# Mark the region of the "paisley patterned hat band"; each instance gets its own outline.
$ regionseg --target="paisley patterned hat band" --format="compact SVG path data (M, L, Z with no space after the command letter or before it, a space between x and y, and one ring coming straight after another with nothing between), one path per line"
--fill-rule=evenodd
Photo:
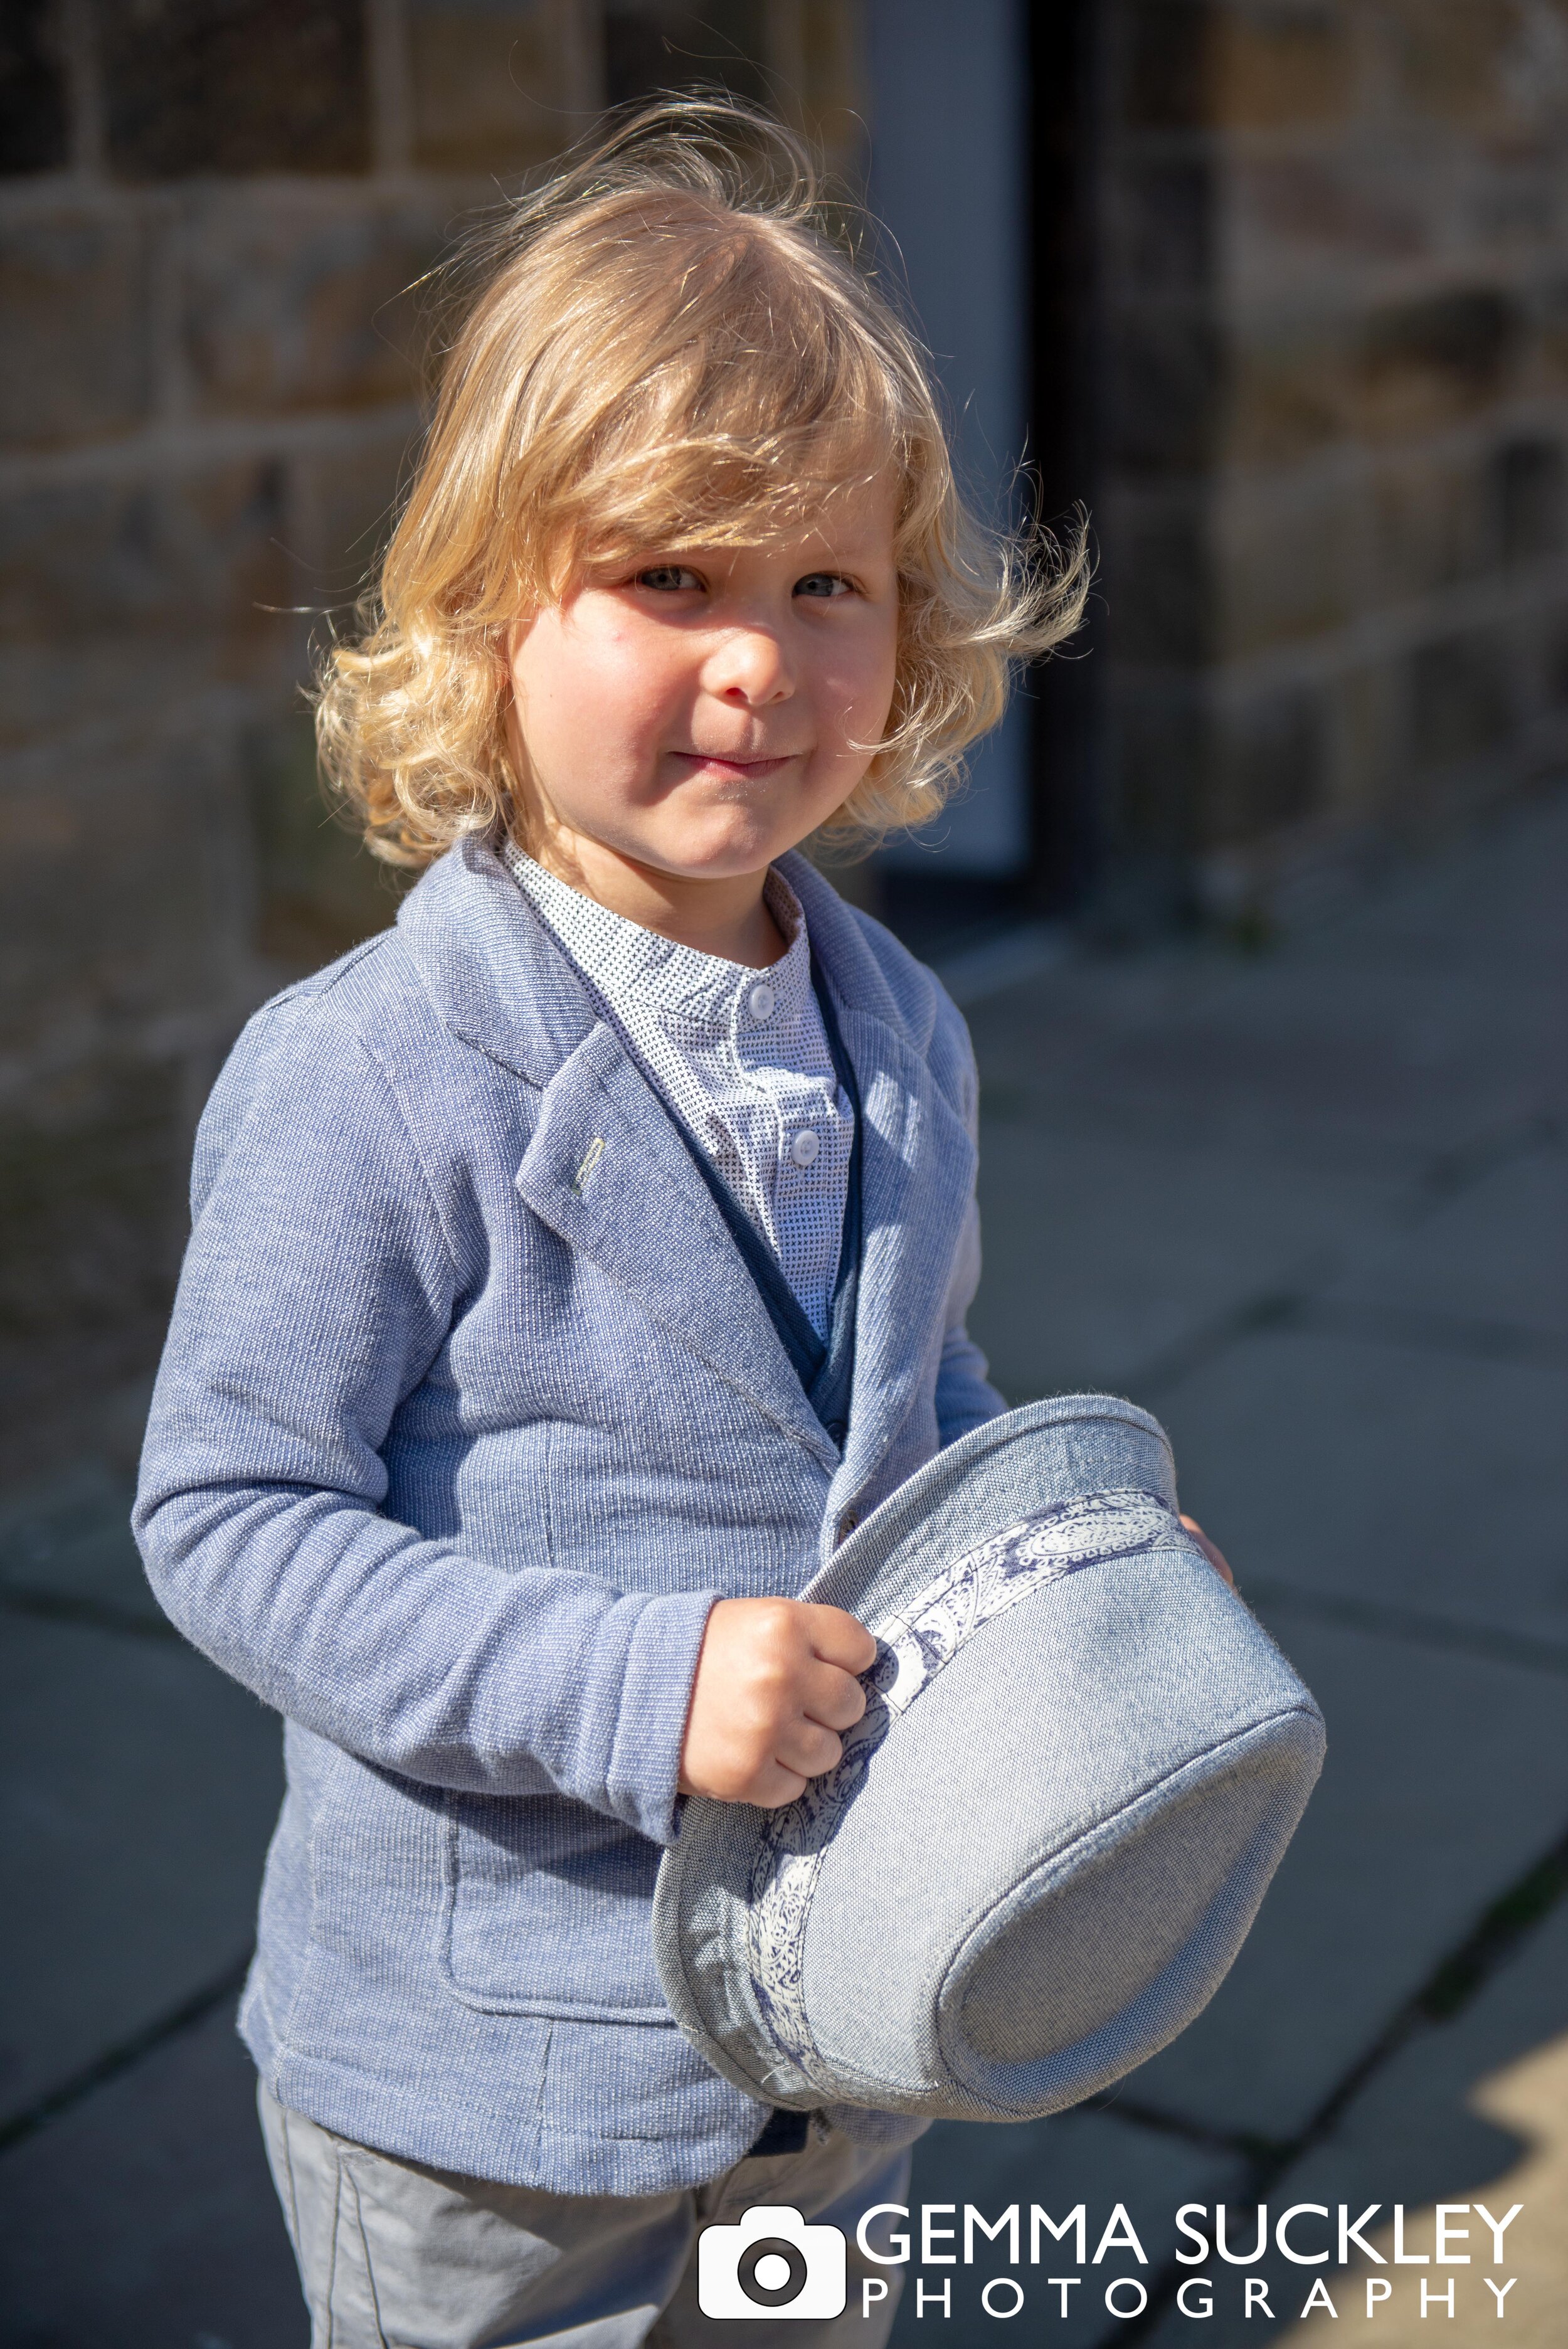
M1086 1395L1035 1404L988 1423L941 1454L865 1520L802 1596L849 1609L878 1637L864 1717L846 1737L842 1762L779 1812L693 1800L658 1875L655 1937L665 1994L686 2034L720 2073L765 2104L1015 2121L1057 2110L1101 2089L1165 2045L1206 2003L1234 1958L1322 1766L1324 1724L1308 1691L1180 1526L1170 1445L1154 1419L1120 1400Z

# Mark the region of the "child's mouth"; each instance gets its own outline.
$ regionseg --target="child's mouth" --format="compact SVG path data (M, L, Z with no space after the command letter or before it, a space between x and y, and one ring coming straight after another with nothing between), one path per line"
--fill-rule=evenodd
M693 750L673 753L688 765L694 777L702 776L716 780L764 781L780 772L799 754L784 754L764 757L742 757Z

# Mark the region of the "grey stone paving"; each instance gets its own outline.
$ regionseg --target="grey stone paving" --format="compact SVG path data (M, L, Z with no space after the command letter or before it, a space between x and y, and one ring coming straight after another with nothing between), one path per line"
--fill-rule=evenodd
M1373 2318L1384 2339L1401 2318L1401 2340L1419 2337L1419 2283L1456 2285L1452 2331L1440 2305L1425 2322L1442 2322L1444 2341L1491 2340L1549 2349L1563 2339L1562 2270L1568 2262L1560 2179L1568 2135L1562 2034L1568 1970L1568 1912L1560 1907L1446 2027L1421 2029L1381 2067L1323 2138L1272 2186L1272 2218L1297 2203L1321 2203L1335 2216L1344 2202L1352 2220L1377 2205L1362 2231L1378 2251L1398 2298ZM1408 2255L1429 2263L1395 2267L1390 2235L1395 2204L1412 2213L1440 2201L1481 2206L1501 2222L1515 2201L1523 2206L1502 2237L1503 2261L1480 2216L1456 2213L1453 2249L1469 2263L1434 2268L1432 2230L1412 2225L1404 2240ZM1217 2278L1215 2323L1202 2333L1173 2313L1156 2335L1163 2349L1196 2339L1211 2349L1233 2349L1249 2337L1237 2271L1210 2260L1191 2270ZM1282 2326L1298 2321L1315 2271L1284 2261L1272 2242L1256 2269ZM1326 2278L1341 2322L1358 2329L1366 2321L1365 2278L1381 2271L1359 2258L1346 2281L1337 2268ZM1305 2217L1286 2240L1308 2251L1330 2240L1328 2227ZM1516 2277L1501 2332L1485 2277L1504 2283ZM1246 2248L1255 2240L1254 2205L1238 2211L1234 2241ZM1559 2170L1555 2191L1540 2192L1542 2152ZM1539 2291L1554 2265L1556 2290Z
M1467 2103L1477 2079L1537 2056L1568 2021L1562 1890L1568 1813L1568 1216L1564 1213L1568 799L1517 812L1261 957L1170 947L1133 958L1074 957L969 1006L983 1071L987 1272L975 1326L1011 1397L1105 1385L1150 1404L1172 1429L1186 1495L1230 1551L1244 1588L1324 1700L1332 1757L1319 1795L1231 1980L1191 2033L1096 2108L1029 2129L939 2129L918 2149L915 2201L1086 2208L1089 2259L1080 2271L1047 2245L1020 2333L1080 2349L1108 2338L1212 2343L1268 2335L1222 2305L1209 2325L1169 2313L1177 2205L1264 2199L1464 2200L1509 2173L1524 2135ZM233 1987L278 1785L276 1726L158 1627L123 1528L123 1466L92 1456L67 1480L0 1499L5 1731L0 1798L9 1926L0 1963L0 2343L7 2349L300 2349L305 2331L255 2139L248 2067L232 2034ZM954 2316L902 2308L897 2340L993 2338L978 2290L1006 2265L999 2248L951 2276ZM1149 2259L1091 2254L1116 2202L1125 2202ZM1120 2272L1153 2294L1144 2325L1107 2314L1103 2290ZM1552 2337L1490 2330L1462 2307L1447 2344ZM1568 2132L1568 2096L1547 2064L1530 2089ZM1064 2323L1040 2278L1082 2272ZM1290 2330L1305 2291L1270 2303Z
M917 2148L913 2198L996 2209L1014 2199L1125 2200L1148 2215L1150 2324L1161 2345L1265 2338L1222 2293L1210 2323L1175 2313L1172 2216L1181 2200L1272 2201L1466 2199L1507 2152L1462 2101L1498 2048L1533 2049L1568 2026L1568 1964L1532 1918L1568 1881L1568 802L1559 799L1516 814L1249 965L1201 950L1111 966L1083 961L971 1008L981 1067L988 1273L974 1323L1011 1398L1106 1383L1156 1409L1172 1431L1185 1498L1227 1548L1248 1594L1324 1702L1331 1755L1320 1790L1234 1971L1202 2019L1110 2100L1121 2136L1103 2156L1088 2114L1024 2131L942 2129ZM1503 2334L1478 2285L1441 2336L1450 2344L1557 2338L1561 2297L1525 2273ZM1028 2323L1064 2342L1150 2337L1104 2310L1107 2264L1086 2269L1069 2329L1028 2272ZM1311 2274L1274 2262L1299 2289L1269 2302L1285 2331L1295 2328ZM1563 2169L1532 2224L1568 2237ZM897 2349L928 2335L908 2300L898 2316Z

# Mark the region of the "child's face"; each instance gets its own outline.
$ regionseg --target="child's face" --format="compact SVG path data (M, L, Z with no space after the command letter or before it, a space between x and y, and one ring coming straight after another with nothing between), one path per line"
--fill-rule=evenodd
M511 629L507 650L527 771L545 824L668 874L696 882L758 874L840 807L864 774L887 723L894 683L898 605L893 542L896 492L890 479L834 501L811 528L762 548L667 551L653 548Z

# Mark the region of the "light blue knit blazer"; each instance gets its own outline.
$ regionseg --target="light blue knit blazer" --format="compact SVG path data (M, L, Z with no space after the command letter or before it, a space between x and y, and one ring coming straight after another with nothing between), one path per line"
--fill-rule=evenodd
M707 2066L673 2023L654 1963L649 1908L661 1848L678 1834L677 1759L706 1613L717 1596L796 1592L830 1552L838 1534L950 1441L1003 1408L963 1324L977 1278L974 1063L963 1020L931 974L797 856L784 861L835 1000L864 1105L864 1240L851 1426L841 1459L812 1413L751 1278L671 1123L523 895L487 847L467 843L446 855L406 898L395 928L273 1000L247 1027L215 1089L197 1138L191 1237L150 1416L134 1522L154 1591L188 1638L286 1718L287 1795L268 1862L242 2031L281 2100L354 2139L469 2174L573 2192L651 2193L713 2177L747 2149L763 2110Z

